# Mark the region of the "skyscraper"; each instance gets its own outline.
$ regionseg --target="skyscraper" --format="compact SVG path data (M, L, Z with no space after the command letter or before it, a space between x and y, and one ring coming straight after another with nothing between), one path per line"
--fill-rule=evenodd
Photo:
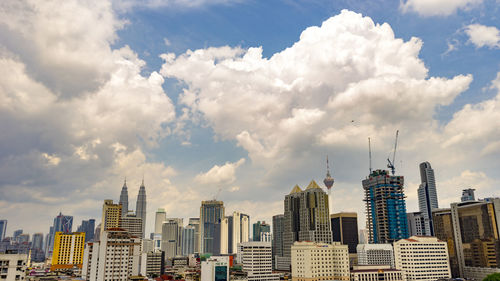
M82 221L81 225L77 228L77 232L85 232L85 242L92 241L94 240L95 223L95 219L91 219L87 220L82 220Z
M400 239L408 238L408 232L406 210L404 190L404 176L391 176L387 170L375 170L370 174L368 178L362 181L362 184L365 192L365 196L367 219L366 225L368 229L369 239L369 243L391 243Z
M7 220L0 220L0 241L1 241L5 238L7 227Z
M43 243L43 233L35 233L32 238L32 248L31 257L32 261L39 262L44 261L45 257Z
M161 236L162 230L162 225L163 223L166 219L166 213L165 209L161 208L160 208L156 211L155 216L155 226L154 233L156 234L160 234Z
M122 210L121 215L122 217L127 215L128 213L128 191L126 183L126 179L125 179L121 192L120 197L119 204L122 205Z
M217 254L220 252L220 248L217 248L217 241L220 241L220 237L216 237L216 231L219 227L219 236L220 234L220 225L221 221L225 216L225 211L224 206L222 201L210 200L208 201L202 201L200 209L200 253L208 253Z
M283 242L284 220L284 214L281 214L273 216L273 221L272 225L273 229L272 244L272 251L273 269L282 268L287 265L279 266L278 265L283 259Z
M475 201L475 195L474 193L475 189L469 188L470 189L465 189L462 191L461 202L471 201Z
M237 245L240 243L249 241L249 229L250 219L248 215L241 213L237 211L234 211L232 216L227 217L228 225L228 253L237 253Z
M357 213L352 213L343 212L330 215L331 220L332 234L333 241L341 242L343 244L348 245L349 254L356 253L356 247L359 243L358 234Z
M182 254L183 256L187 256L194 253L195 237L195 226L189 225L184 228L183 227L182 240Z
M54 245L54 241L55 233L57 232L61 232L67 234L72 232L72 228L73 218L72 216L66 216L64 215L60 212L58 216L54 219L53 225L50 229L49 233L49 237L47 251L46 255L47 257L51 257L52 256L52 252Z
M434 235L433 225L432 218L432 210L438 208L438 203L434 172L429 162L422 162L420 166L421 183L418 189L419 210L422 214L424 221L424 227L423 235L432 236Z
M136 207L136 215L142 219L142 230L143 236L140 238L144 238L145 236L146 215L146 193L144 183L144 179L143 179L141 184L137 198Z
M194 234L195 238L194 243L194 251L195 253L199 253L200 251L200 219L198 218L189 218L189 222L188 225L194 227Z
M179 238L180 237L179 230L179 224L177 220L173 219L169 219L163 223L162 228L162 237L161 250L165 252L165 256L168 260L168 258L173 258L179 254L178 250Z
M132 212L130 212L126 215L121 217L120 227L127 231L130 234L136 237L140 237L141 238L144 236L142 230L142 219Z
M258 222L253 224L253 241L261 241L260 238L262 232L270 232L270 225L268 224L264 221L258 221Z
M285 197L284 208L284 225L283 242L284 254L283 265L288 263L288 268L283 270L290 270L291 254L291 247L295 241L307 241L328 243L332 243L331 224L330 226L328 196L317 184L313 179L304 191L297 185L293 188L290 194Z
M104 202L102 210L102 220L100 232L100 237L102 237L103 232L108 229L111 228L116 228L120 227L121 217L121 211L122 205L118 204L114 204L112 200L106 199L108 200L104 200Z

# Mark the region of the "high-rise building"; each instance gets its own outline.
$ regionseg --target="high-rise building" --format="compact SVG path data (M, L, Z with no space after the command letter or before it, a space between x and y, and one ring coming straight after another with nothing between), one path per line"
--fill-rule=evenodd
M119 228L120 226L122 205L118 204L113 204L113 200L104 200L104 202L102 210L102 216L101 231L100 236L102 236L102 233L106 230L112 228Z
M473 201L477 200L475 198L475 192L474 194L475 189L469 188L470 189L465 189L462 191L461 202Z
M388 265L392 268L395 267L393 247L391 244L359 244L357 247L358 265Z
M408 231L410 236L426 236L426 228L425 219L422 212L413 212L411 213L407 213Z
M165 271L165 253L162 251L151 251L147 252L143 252L141 256L141 269L140 274L151 278L163 275Z
M102 232L99 242L88 242L84 251L84 256L82 272L82 279L89 281L125 281L130 280L130 276L139 276L141 255L141 238L134 237L124 230L119 228L110 228Z
M179 234L180 226L182 227L182 224L179 224L179 220L171 219L167 219L163 224L162 233L162 237L161 250L165 252L165 259L169 259L173 258L179 254L178 249L179 251L178 243L179 245L179 238L182 234Z
M189 225L183 228L182 239L182 248L181 246L183 256L187 256L195 253L194 244L195 246L195 227L191 225Z
M7 229L7 220L0 220L0 241L1 241L5 238Z
M132 212L130 212L126 215L121 217L120 227L121 225L121 227L132 235L136 237L142 238L143 236L142 230L143 232L142 223L142 218L135 216L137 215Z
M67 233L60 232L56 232L54 240L54 248L52 258L51 271L54 271L70 269L76 266L81 269L83 264L83 258L85 239L85 232Z
M29 242L30 238L30 235L26 233L21 233L23 234L18 235L16 240L17 240L18 243L25 243Z
M400 239L408 238L408 233L405 198L404 191L404 176L391 176L387 170L374 170L362 183L365 194L367 220L366 225L368 229L369 239L369 243L391 243Z
M500 272L500 241L499 237L500 229L500 223L497 221L500 216L500 199L496 198L488 201L469 201L458 203L452 203L450 208L433 210L433 218L436 237L441 240L447 242L449 250L449 254L452 276L466 278L473 280L483 280L487 275Z
M138 193L136 205L136 215L142 219L142 230L143 236L140 238L144 238L145 236L146 215L146 210L147 206L146 201L146 193L144 183L144 179L143 179Z
M155 228L154 233L157 234L161 234L162 232L162 227L163 223L166 219L166 213L165 209L161 208L160 208L156 211L155 216Z
M264 221L263 222L259 221L253 224L253 241L262 241L260 240L261 234L262 232L266 232L270 233L271 231L270 225L268 224Z
M82 220L82 221L81 225L77 228L77 232L85 232L85 242L92 241L94 240L95 224L95 219L91 219L87 220Z
M216 254L220 253L220 244L218 248L218 245L220 240L220 236L216 236L216 231L218 227L220 232L220 225L221 221L225 216L225 211L224 206L222 201L211 200L209 201L202 201L200 209L200 253L209 253Z
M194 247L194 253L199 253L200 251L200 228L200 219L198 218L189 218L189 222L188 225L194 227L195 232L194 233L195 238Z
M286 195L284 205L283 259L280 263L283 267L277 269L286 270L290 270L291 256L291 247L295 241L307 241L328 243L332 243L331 224L330 226L328 196L313 180L304 191L297 185L293 188L290 194Z
M228 233L227 239L228 243L227 248L229 254L233 254L237 252L237 245L240 243L249 241L250 229L250 219L248 215L235 211L234 211L232 216L227 217L227 221Z
M273 226L272 248L273 269L276 269L286 267L286 264L282 264L281 266L276 265L283 260L284 254L283 243L284 220L284 214L280 214L273 216L272 228Z
M119 204L122 206L121 211L122 209L121 216L125 216L127 215L129 210L128 201L128 191L126 183L126 179L125 179L120 195Z
M247 281L263 281L280 280L279 274L272 273L272 248L270 242L265 242L254 241L250 242L242 242L239 246L240 250L237 255L241 255L242 265L242 271L247 272Z
M45 254L43 248L44 250L43 237L44 237L43 233L35 233L32 238L31 259L32 261L37 262L41 262L45 260Z
M435 237L423 236L413 236L407 239L402 239L394 243L395 268L406 272L408 281L432 281L451 278L451 273L448 258L448 252L447 243L439 240Z
M17 240L18 237L22 234L23 234L23 230L21 229L17 230L16 229L13 233L13 239L16 240Z
M348 245L349 253L356 253L356 247L359 243L358 234L357 213L340 212L342 213L338 213L330 215L332 231L332 237L333 241L341 242L343 244Z
M62 232L67 234L72 233L73 216L67 216L63 215L60 211L59 215L54 218L53 226L51 227L50 227L46 254L47 257L51 257L52 255L54 244L55 233L58 232Z
M350 279L349 270L349 260L348 247L347 245L343 245L339 242L333 242L332 244L309 242L296 242L291 246L292 281L299 281L306 280L310 281L329 280L344 280L348 281Z
M406 272L401 270L394 269L387 265L360 265L354 266L353 270L350 271L351 281L407 281Z
M220 248L219 254L224 255L228 254L228 247L231 243L229 240L229 217L226 217L222 219L220 224L219 225L216 229L216 237L220 237L219 244L218 243L219 250Z
M434 172L429 162L424 162L419 165L421 178L421 183L418 189L418 193L419 209L422 215L424 222L425 227L421 235L431 236L435 235L434 234L432 219L432 210L438 208L438 202Z

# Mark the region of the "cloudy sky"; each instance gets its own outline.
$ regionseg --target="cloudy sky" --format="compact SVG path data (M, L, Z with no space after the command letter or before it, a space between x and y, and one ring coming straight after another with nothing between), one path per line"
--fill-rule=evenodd
M440 207L459 199L462 188L474 187L479 197L499 195L500 115L500 2L496 0L382 0L378 1L336 0L46 0L8 0L0 2L0 219L8 219L8 235L20 227L29 233L46 232L58 212L74 216L74 230L82 219L95 218L99 221L103 199L117 199L125 176L129 187L129 204L134 210L139 184L144 174L148 200L148 234L152 229L154 210L165 207L168 217L194 217L199 215L200 201L216 197L225 202L226 213L237 210L250 214L252 220L271 220L271 216L283 212L283 199L296 183L304 187L313 179L321 183L326 171L325 156L329 156L335 184L332 193L330 211L357 211L361 227L364 221L361 180L368 175L368 137L372 139L373 168L384 168L398 129L400 134L396 163L397 173L405 176L408 211L417 211L418 163L428 160L435 169Z

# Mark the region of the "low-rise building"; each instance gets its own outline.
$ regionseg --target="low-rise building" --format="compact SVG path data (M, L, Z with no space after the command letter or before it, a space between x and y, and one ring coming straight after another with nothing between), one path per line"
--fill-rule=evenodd
M229 259L228 255L223 257L211 257L205 261L201 262L201 281L229 281Z
M392 268L395 268L393 247L391 244L357 244L358 265L388 265Z
M451 278L451 272L448 257L448 248L446 242L439 240L435 237L425 236L413 236L407 239L402 239L394 243L394 251L396 268L406 272L408 281L434 281L443 278Z
M406 274L404 271L392 268L388 265L362 265L360 266L354 266L353 270L350 271L350 280L353 281L407 281Z
M296 241L291 248L292 281L305 281L334 280L349 280L349 258L348 247L347 245L343 245L339 242L333 242L332 244L311 242L302 242Z
M0 280L12 281L17 280L25 280L26 272L26 266L28 255L24 254L11 253L7 252L8 253L0 253Z
M141 260L141 269L140 274L151 278L160 276L164 274L165 262L165 256L164 252L160 251L152 251L148 252L142 253Z

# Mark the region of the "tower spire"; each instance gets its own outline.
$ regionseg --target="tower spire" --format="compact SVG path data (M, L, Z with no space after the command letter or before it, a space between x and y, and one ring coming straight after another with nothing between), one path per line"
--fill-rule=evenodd
M326 157L327 170L326 177L323 181L328 190L328 193L330 193L331 187L332 187L334 183L334 179L331 176L329 168L329 164L328 155Z

